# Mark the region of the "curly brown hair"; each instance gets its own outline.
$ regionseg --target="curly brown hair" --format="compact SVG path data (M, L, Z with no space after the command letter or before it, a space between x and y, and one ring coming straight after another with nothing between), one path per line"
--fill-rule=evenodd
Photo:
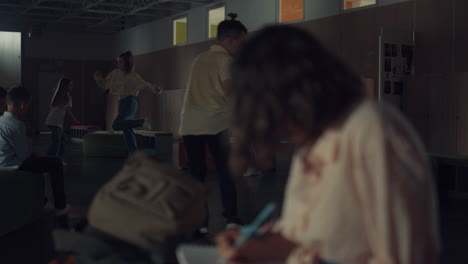
M230 164L234 174L238 176L253 162L250 158L251 146L255 146L256 154L256 165L263 169L269 165L281 139L286 126L290 123L305 132L310 140L318 137L326 129L346 116L351 110L364 96L361 80L343 63L339 59L323 48L315 38L307 32L290 26L281 25L266 27L254 35L251 39L247 41L234 59L232 67L232 79L229 91L230 118L232 134L236 141L231 150Z

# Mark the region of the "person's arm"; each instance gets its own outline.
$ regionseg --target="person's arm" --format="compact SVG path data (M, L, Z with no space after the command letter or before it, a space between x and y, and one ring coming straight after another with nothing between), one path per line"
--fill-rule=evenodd
M163 90L159 85L155 84L153 85L151 85L151 89L154 94L159 95L163 92Z
M353 179L358 198L367 230L369 245L372 250L372 263L403 264L431 264L436 263L437 256L438 238L436 225L437 221L432 180L431 174L422 149L417 141L411 138L412 133L396 124L383 127L376 133L368 133L360 139L361 144L355 156L360 168Z
M109 81L110 80L113 73L114 72L109 73L108 75L104 77L103 73L99 71L96 71L94 74L94 78L97 83L103 90L107 90L111 88L107 85Z
M74 115L72 111L71 112L72 106L72 99L71 95L68 95L68 102L66 106L65 105L66 114L72 121L75 125L78 125L80 122Z
M263 237L256 238L252 238L247 241L241 246L237 248L233 247L233 245L238 238L240 234L238 231L232 230L224 232L217 236L216 240L218 248L222 256L231 261L247 263L254 262L284 262L295 248L297 248L297 244L287 239L279 233L273 233L267 234Z
M72 122L76 125L80 124L80 121L76 118L71 110L71 107L67 107L66 111L68 116L71 118Z
M32 153L31 139L27 135L27 130L26 125L23 124L17 131L14 131L10 130L9 133L9 137L11 138L12 146L15 151L16 155L19 160L23 161L30 157Z
M226 94L226 93L229 89L231 79L230 72L230 67L232 60L229 58L223 57L219 62L219 78L221 79L222 83L222 90L220 91L219 92L224 95Z
M135 76L137 83L137 90L140 91L146 88L150 88L153 93L157 95L159 95L161 94L163 90L162 89L159 85L155 84L154 85L144 80L136 73L135 72Z

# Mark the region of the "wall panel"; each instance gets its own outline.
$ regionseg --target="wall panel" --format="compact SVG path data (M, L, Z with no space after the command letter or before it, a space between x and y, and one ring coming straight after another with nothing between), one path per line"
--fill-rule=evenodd
M453 0L453 28L454 40L453 47L455 56L453 57L454 61L454 72L468 72L468 33L468 20L466 14L467 9L468 11L468 1L464 0Z
M377 79L378 77L378 43L379 29L377 25L377 8L370 8L357 12L347 13L339 16L341 27L341 42L342 56L347 63L352 66L355 71L362 76Z
M32 93L31 118L37 127L42 127L42 131L46 131L44 125L45 119L39 117L39 111L40 105L39 98L43 98L42 93L51 91L43 91L39 89L39 76L41 72L50 72L57 73L57 76L65 76L74 80L74 89L72 93L73 101L73 112L77 118L82 124L91 125L99 125L104 127L106 121L105 116L106 99L102 92L98 87L93 78L94 71L101 70L105 72L112 69L113 62L107 61L86 61L45 59L33 58L25 58L23 61L22 74L23 72L23 85L27 87ZM52 90L54 89L58 79L53 84Z
M468 97L468 72L464 72L460 73L455 73L455 85L457 89L458 93L458 109L456 117L458 121L457 134L457 139L458 153L459 155L468 156L468 105L466 101Z

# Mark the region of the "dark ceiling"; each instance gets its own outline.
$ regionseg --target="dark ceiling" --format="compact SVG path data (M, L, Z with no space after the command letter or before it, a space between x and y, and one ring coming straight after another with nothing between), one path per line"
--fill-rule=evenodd
M120 0L20 0L16 1L6 0L0 0L0 30L28 31L32 30L42 31L40 30L87 32L114 33L124 29L183 12L190 9L217 1L215 0L130 0L128 1Z

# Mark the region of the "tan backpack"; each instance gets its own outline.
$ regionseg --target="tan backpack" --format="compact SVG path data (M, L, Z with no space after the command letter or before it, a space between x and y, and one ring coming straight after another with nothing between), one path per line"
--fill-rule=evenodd
M207 191L204 185L198 181L168 165L157 162L144 153L135 153L129 163L108 183L97 193L89 211L89 222L91 226L123 240L147 249L151 248L155 243L167 241L172 238L178 238L191 235L202 222L206 213L204 206L207 195Z

